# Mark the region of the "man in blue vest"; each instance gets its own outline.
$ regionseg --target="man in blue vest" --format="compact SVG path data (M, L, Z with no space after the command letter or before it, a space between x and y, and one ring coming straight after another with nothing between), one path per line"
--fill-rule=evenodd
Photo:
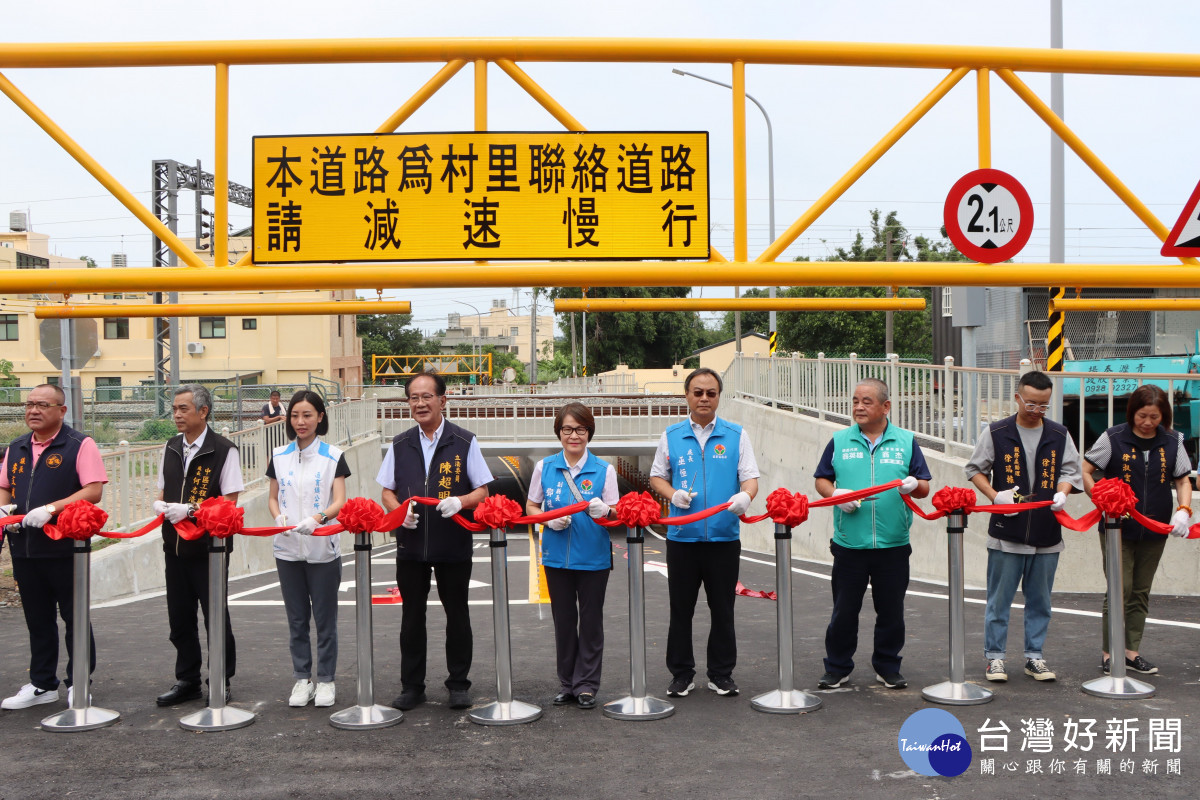
M73 686L73 599L74 595L73 542L69 539L53 540L41 529L71 503L82 499L99 504L107 477L96 442L65 424L66 398L61 388L45 383L34 388L24 402L26 424L30 432L16 438L6 452L0 474L0 515L25 514L21 524L12 526L7 538L30 639L29 683L0 704L5 709L16 710L59 700L57 669L59 657L57 616L61 615L66 629L68 703ZM94 671L96 663L95 641L90 632L90 671Z
M905 633L903 606L909 578L911 512L896 492L888 491L864 499L840 503L834 509L833 563L831 579L833 609L826 635L825 672L818 683L822 690L845 684L853 670L861 606L869 582L876 616L872 662L877 681L892 690L908 687L900 669ZM889 424L890 401L887 385L878 379L866 379L856 384L852 399L853 425L834 434L814 472L816 492L826 498L902 479L898 492L920 498L927 496L931 474L911 432Z
M992 682L1006 682L1005 658L1011 605L1019 583L1024 596L1024 673L1038 681L1053 681L1056 677L1043 658L1043 647L1051 615L1051 593L1059 556L1065 547L1054 511L1061 510L1073 488L1082 492L1082 460L1065 426L1045 418L1054 386L1048 376L1035 370L1021 376L1016 391L1017 413L982 429L972 456L964 469L965 475L994 505L1007 505L1025 501L1053 500L1052 506L1019 514L993 514L989 525L985 630L985 677Z
M438 595L446 614L446 649L448 706L457 710L471 706L469 673L473 646L468 600L473 550L471 533L451 518L460 511L473 509L488 496L487 484L493 480L474 434L444 419L446 383L437 373L423 373L410 378L406 384L407 401L415 426L394 437L375 480L383 487L382 504L389 513L411 496L438 498L435 514L427 509L417 514L415 503L411 505L402 526L393 532L397 539L397 585L403 601L400 638L402 691L392 704L403 711L425 702L426 652L426 607L432 576L436 579Z
M721 696L736 696L739 690L732 676L737 656L734 617L734 603L740 563L740 515L745 514L758 488L758 469L749 437L742 427L716 417L722 386L721 376L709 368L699 368L688 375L683 385L690 418L668 427L660 439L651 470L651 486L660 496L671 499L670 517L677 517L729 502L731 507L703 520L682 525L668 525L667 555L670 614L666 661L673 678L666 693L679 698L694 690L695 663L692 640L692 621L700 587L704 586L711 619L707 648L707 686Z

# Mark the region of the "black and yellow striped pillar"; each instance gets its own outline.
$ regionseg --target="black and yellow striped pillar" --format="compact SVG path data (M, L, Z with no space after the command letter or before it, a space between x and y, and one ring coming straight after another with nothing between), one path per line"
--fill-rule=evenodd
M777 348L778 336L777 331L773 330L769 332L769 355L773 357L776 353Z
M1047 338L1046 370L1049 372L1062 371L1063 367L1065 343L1064 332L1064 313L1056 309L1048 313L1049 325ZM1052 289L1052 297L1055 301L1064 299L1066 290L1065 286Z

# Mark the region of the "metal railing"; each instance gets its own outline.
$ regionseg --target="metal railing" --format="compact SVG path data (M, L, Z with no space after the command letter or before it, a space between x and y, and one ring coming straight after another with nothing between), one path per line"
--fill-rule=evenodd
M118 449L101 451L108 479L101 505L110 515L105 530L128 530L153 518L151 506L158 493L157 482L163 448L161 444L134 447L123 441ZM259 422L244 430L230 431L228 427L217 425L218 431L236 444L239 449L243 481L247 490L255 489L267 481L265 472L272 450L287 442L285 425L281 422L264 425ZM373 399L344 401L326 407L331 427L323 439L339 446L345 446L378 433L378 403Z
M819 353L817 358L775 358L754 356L737 358L725 373L726 392L763 404L846 425L851 423L851 399L855 385L865 378L876 378L888 384L892 406L890 421L917 434L922 441L954 456L971 452L982 427L1017 412L1015 392L1020 375L1032 368L1027 362L1017 370L956 367L949 356L942 365L906 364L894 356L886 360L865 360L852 353L848 359L831 359ZM1050 417L1068 425L1079 448L1084 451L1105 428L1124 420L1125 396L1146 382L1158 385L1176 400L1175 426L1190 440L1196 438L1200 410L1192 398L1200 398L1200 377L1184 373L1060 372L1050 374L1055 386ZM1082 380L1086 398L1078 396Z

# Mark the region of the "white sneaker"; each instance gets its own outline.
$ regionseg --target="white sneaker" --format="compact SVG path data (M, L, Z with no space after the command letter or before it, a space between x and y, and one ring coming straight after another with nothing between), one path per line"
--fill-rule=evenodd
M31 684L26 684L14 695L3 700L0 705L3 709L14 710L23 709L36 705L57 702L60 696L57 689L46 691L38 689Z
M334 682L319 682L316 684L315 699L315 707L327 707L331 706L335 703L336 695L336 687Z
M296 682L289 698L289 706L294 707L303 707L315 697L316 689L311 680L305 679L301 679Z
M73 701L73 686L68 688L67 697L67 702L69 708L72 705ZM92 700L92 696L89 692L88 698L87 705L91 705Z

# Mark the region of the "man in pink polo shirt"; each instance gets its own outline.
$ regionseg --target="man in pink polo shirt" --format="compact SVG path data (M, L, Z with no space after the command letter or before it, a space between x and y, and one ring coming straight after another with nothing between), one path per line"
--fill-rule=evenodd
M95 441L65 424L65 394L56 386L44 383L31 391L24 404L25 421L31 432L12 441L0 467L0 503L8 513L25 515L20 525L10 525L6 535L13 561L13 575L18 585L30 638L30 682L0 704L3 709L19 709L58 701L58 614L62 616L66 629L68 703L71 689L73 648L73 542L68 539L54 541L41 529L66 506L81 499L99 504L107 476ZM96 650L93 636L90 649L90 670L95 668Z

